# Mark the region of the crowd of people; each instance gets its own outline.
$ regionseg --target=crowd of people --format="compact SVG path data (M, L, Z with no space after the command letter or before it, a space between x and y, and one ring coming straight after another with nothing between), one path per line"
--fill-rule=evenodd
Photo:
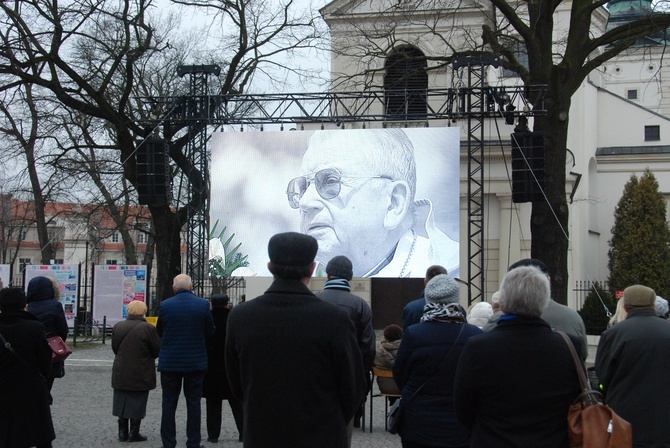
M573 310L552 300L549 269L537 259L524 259L510 266L490 304L463 308L459 285L443 266L432 266L427 269L421 298L407 304L397 323L387 326L376 344L370 305L350 291L354 268L349 258L339 255L327 262L325 289L315 294L307 286L316 267L317 240L308 235L290 232L274 235L268 243L269 269L275 279L265 294L231 308L227 294L213 294L209 301L194 295L190 277L181 273L173 281L174 297L161 302L156 327L146 321L147 306L139 300L126 304L127 318L113 326L112 348L115 354L111 380L113 391L112 414L118 418L118 441L142 442L148 439L139 432L150 390L157 388L156 357L162 392L161 442L164 448L177 447L175 414L182 387L187 407L186 448L201 448L201 397L206 399L207 441L217 444L221 432L223 399L229 402L240 438L245 447L351 447L352 428L359 425L362 408L372 384L372 366L392 372L392 377L378 379L379 390L401 397L402 418L397 429L403 448L569 447L567 411L582 391L570 347L558 332L565 332L584 363L588 350L582 318ZM67 338L67 326L58 297L58 285L43 276L30 281L26 295L18 288L0 289L0 388L0 448L50 447L55 435L50 412L52 383L64 374L63 364L52 362L47 333ZM633 426L633 447L670 448L670 387L664 376L670 366L670 327L667 302L645 285L626 287L616 317L600 338L594 366L606 403Z

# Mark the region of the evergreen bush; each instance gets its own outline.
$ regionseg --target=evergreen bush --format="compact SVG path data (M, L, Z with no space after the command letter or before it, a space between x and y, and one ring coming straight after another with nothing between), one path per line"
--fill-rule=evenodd
M614 313L616 309L616 302L610 292L602 288L600 284L596 282L589 293L582 307L578 312L583 319L586 329L587 334L592 335L599 335L606 330L610 317L609 313Z

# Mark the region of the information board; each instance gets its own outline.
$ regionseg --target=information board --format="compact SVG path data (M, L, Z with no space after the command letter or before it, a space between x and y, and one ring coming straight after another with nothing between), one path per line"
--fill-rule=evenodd
M78 291L78 277L79 269L78 265L25 265L25 278L26 292L31 279L40 276L52 278L57 281L61 292L61 297L60 302L63 306L65 315L69 328L73 328L76 315L76 307Z
M93 279L93 296L92 311L94 319L101 324L106 316L106 324L111 326L127 317L126 305L133 300L146 301L146 265L95 265Z

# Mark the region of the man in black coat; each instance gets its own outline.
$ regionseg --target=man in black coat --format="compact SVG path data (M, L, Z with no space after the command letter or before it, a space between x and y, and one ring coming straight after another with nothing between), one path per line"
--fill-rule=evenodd
M230 405L238 432L240 441L242 441L243 415L242 402L231 394L225 370L225 342L227 327L227 322L230 311L228 294L212 294L210 300L211 312L216 328L214 336L207 341L208 367L203 386L203 395L206 399L206 406L208 442L217 443L221 432L222 414L222 400L227 399Z
M311 236L291 232L274 235L270 240L268 247L270 261L268 267L275 280L264 295L234 307L229 316L226 343L226 369L233 394L243 400L244 416L244 447L249 448L314 448L343 448L347 447L346 426L354 415L365 389L365 382L362 358L356 339L354 326L346 312L317 298L306 286L315 268L314 258L318 248L316 240Z
M597 376L605 394L606 402L618 415L631 423L633 431L633 447L644 447L665 448L670 447L670 405L670 384L667 380L667 373L670 368L670 322L658 318L654 310L656 295L653 289L642 285L635 285L626 288L622 299L624 307L628 313L626 319L612 327L601 335L596 355L595 364Z

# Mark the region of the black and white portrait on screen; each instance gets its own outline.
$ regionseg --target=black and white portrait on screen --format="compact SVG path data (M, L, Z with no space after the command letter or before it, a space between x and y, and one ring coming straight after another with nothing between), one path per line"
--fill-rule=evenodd
M244 271L268 277L266 246L270 237L277 232L298 231L314 236L319 244L317 275L322 275L328 260L337 255L345 255L353 261L355 277L422 277L427 267L433 264L444 265L452 275L458 276L459 252L459 128L413 128L279 132L218 133L212 137L212 192L210 220L227 228L226 238L235 233L233 244L242 243L239 252L248 255L249 266Z

